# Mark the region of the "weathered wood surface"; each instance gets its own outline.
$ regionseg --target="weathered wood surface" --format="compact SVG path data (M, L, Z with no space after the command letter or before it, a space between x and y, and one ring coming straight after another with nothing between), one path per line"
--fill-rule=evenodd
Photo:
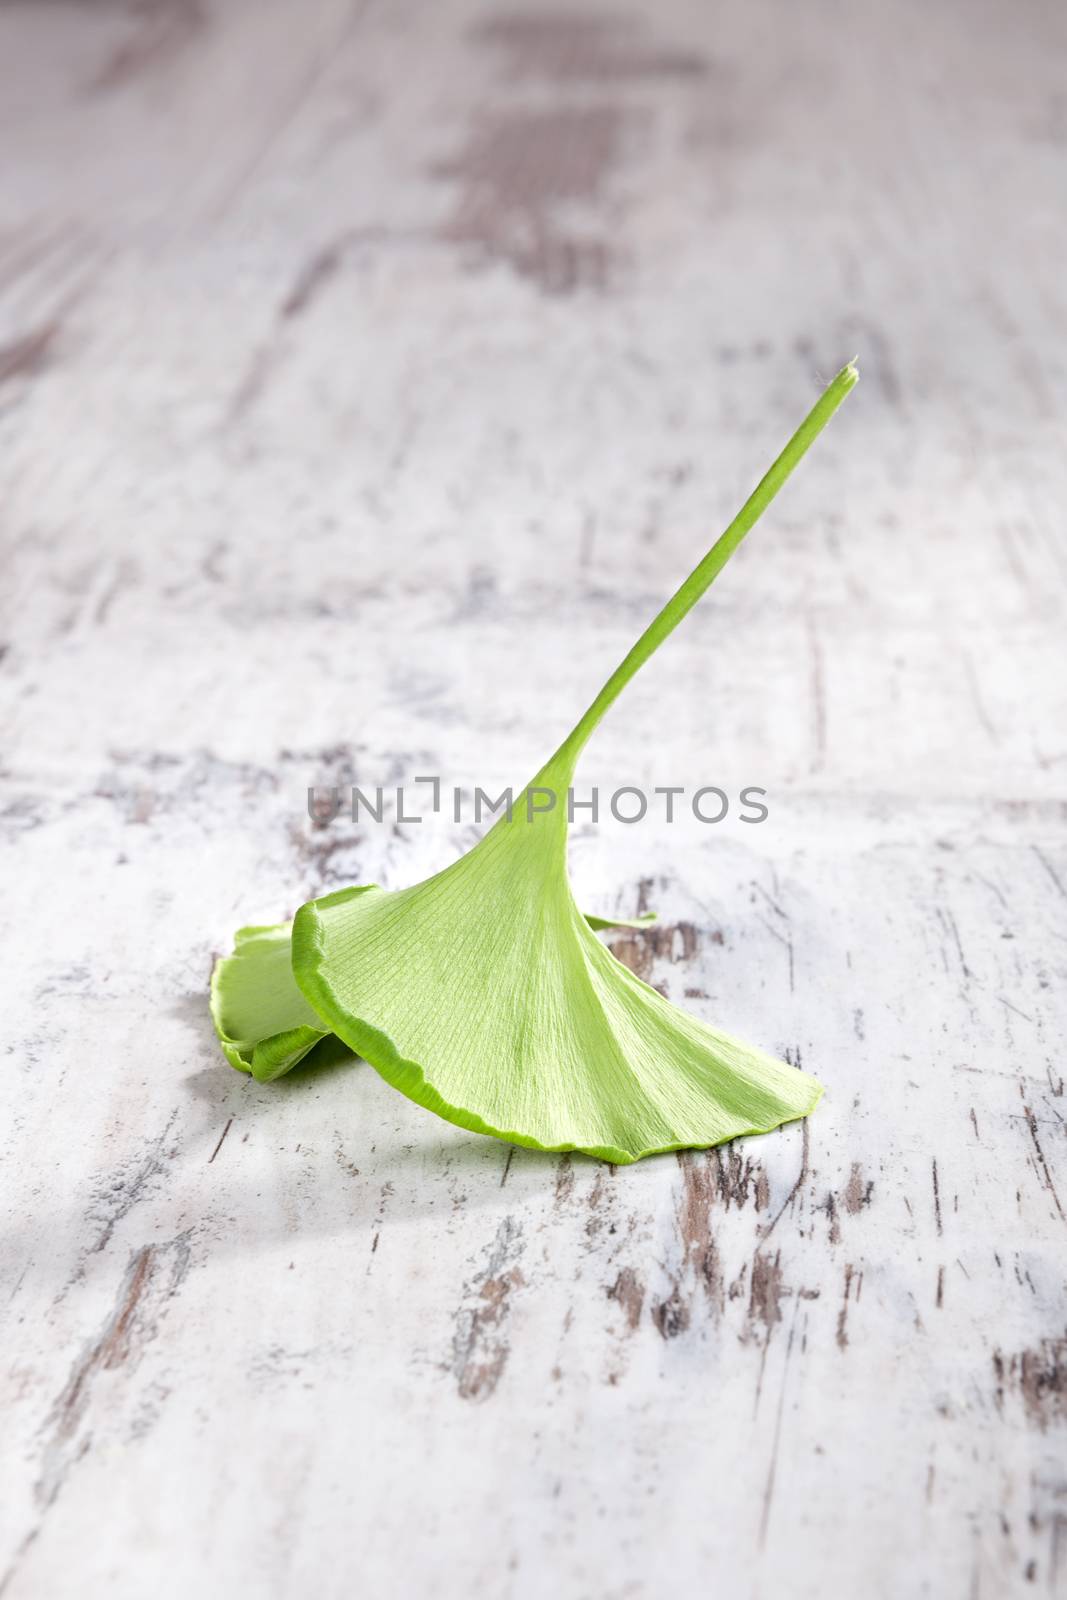
M1067 1166L1063 1045L1067 870L1064 631L1065 13L1050 6L697 4L508 10L467 1L25 4L0 7L0 458L3 462L2 859L5 965L1 1562L6 1596L249 1594L508 1596L1057 1594L1067 1586ZM209 964L240 922L274 919L325 886L412 880L469 844L471 826L310 826L309 783L393 783L432 770L459 784L521 781L723 521L830 370L858 352L865 381L769 521L595 739L582 781L766 786L766 824L578 829L573 873L590 908L658 907L662 928L619 940L628 959L680 1001L817 1072L828 1094L807 1128L627 1170L511 1149L435 1121L356 1063L258 1088L223 1066L204 1010Z

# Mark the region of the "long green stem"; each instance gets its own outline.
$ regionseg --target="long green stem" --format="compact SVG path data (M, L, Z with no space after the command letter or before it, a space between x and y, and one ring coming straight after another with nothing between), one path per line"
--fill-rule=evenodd
M566 758L570 769L602 717L636 673L701 598L751 528L755 524L858 379L855 363L849 363L837 374L722 535L638 639L548 764L548 768Z

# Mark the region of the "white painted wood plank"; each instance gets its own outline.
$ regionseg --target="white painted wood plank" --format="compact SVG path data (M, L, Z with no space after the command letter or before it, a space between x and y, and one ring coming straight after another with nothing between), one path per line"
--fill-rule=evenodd
M4 1151L1 1575L7 1597L254 1592L629 1597L675 1588L763 1596L1062 1593L1067 1579L1064 1018L1067 900L1063 639L1064 18L1039 4L876 8L669 5L511 12L475 2L283 5L3 7L0 202L0 458L3 462L0 834L9 1000ZM271 919L345 881L411 882L470 844L473 826L310 826L308 784L394 784L429 770L458 785L521 783L737 503L829 370L858 351L865 382L750 546L596 736L581 781L767 787L768 822L578 830L571 855L582 902L607 911L655 905L663 926L616 945L671 997L816 1071L828 1093L809 1125L707 1154L611 1169L509 1148L437 1122L354 1063L258 1088L221 1063L203 1004L211 960L240 922Z

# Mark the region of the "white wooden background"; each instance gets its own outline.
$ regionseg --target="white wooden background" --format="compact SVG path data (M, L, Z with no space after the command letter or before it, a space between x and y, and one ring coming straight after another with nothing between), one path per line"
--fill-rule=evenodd
M0 8L0 725L4 979L0 1567L6 1600L94 1595L531 1597L1047 1595L1067 1592L1067 1164L1063 1040L1067 931L1067 673L1064 662L1067 327L1067 12L1050 4L749 0L500 7L476 0L6 0ZM225 1068L205 1011L209 968L233 931L349 881L411 882L470 844L471 827L310 826L307 785L393 782L430 770L461 786L526 779L658 603L700 555L831 372L858 353L864 381L771 516L599 732L580 780L767 787L766 824L578 829L573 874L590 909L659 909L659 930L617 939L621 953L680 1002L817 1072L828 1092L811 1123L708 1154L653 1159L628 1170L509 1148L438 1122L354 1062L261 1088Z

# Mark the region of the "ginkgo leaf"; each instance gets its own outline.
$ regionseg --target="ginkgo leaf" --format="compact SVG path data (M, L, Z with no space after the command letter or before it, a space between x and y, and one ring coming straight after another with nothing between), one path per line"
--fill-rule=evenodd
M235 933L233 954L219 959L212 972L210 1006L212 1019L225 1056L232 1066L266 1083L282 1076L301 1063L330 1031L302 994L293 974L291 959L292 921L277 925L244 927ZM651 911L633 919L586 916L591 929L645 928L655 921L656 914ZM350 895L377 890L375 885L363 885L347 891Z
M621 1164L664 1150L712 1145L808 1115L823 1091L808 1075L680 1011L633 975L600 944L575 906L567 877L565 800L581 750L605 713L633 676L699 600L854 384L858 375L850 364L834 379L732 523L642 635L558 750L521 796L512 817L504 816L467 855L424 883L393 892L347 889L310 902L297 913L292 934L292 973L314 1016L410 1098L461 1126L533 1148L581 1151Z
M469 854L434 878L409 889L363 897L344 889L300 908L292 935L294 972L313 1008L340 1038L408 1096L461 1126L520 1144L552 1150L580 1149L619 1164L659 1151L714 1144L808 1114L822 1093L814 1079L680 1011L630 972L598 940L573 903L565 873L566 824L550 816L499 823ZM547 788L554 774L547 768L539 780Z
M224 1054L232 1066L266 1083L285 1074L298 1064L330 1032L304 998L293 976L291 957L292 922L267 926L250 926L236 931L233 954L218 960L212 972L210 998L211 1016Z

